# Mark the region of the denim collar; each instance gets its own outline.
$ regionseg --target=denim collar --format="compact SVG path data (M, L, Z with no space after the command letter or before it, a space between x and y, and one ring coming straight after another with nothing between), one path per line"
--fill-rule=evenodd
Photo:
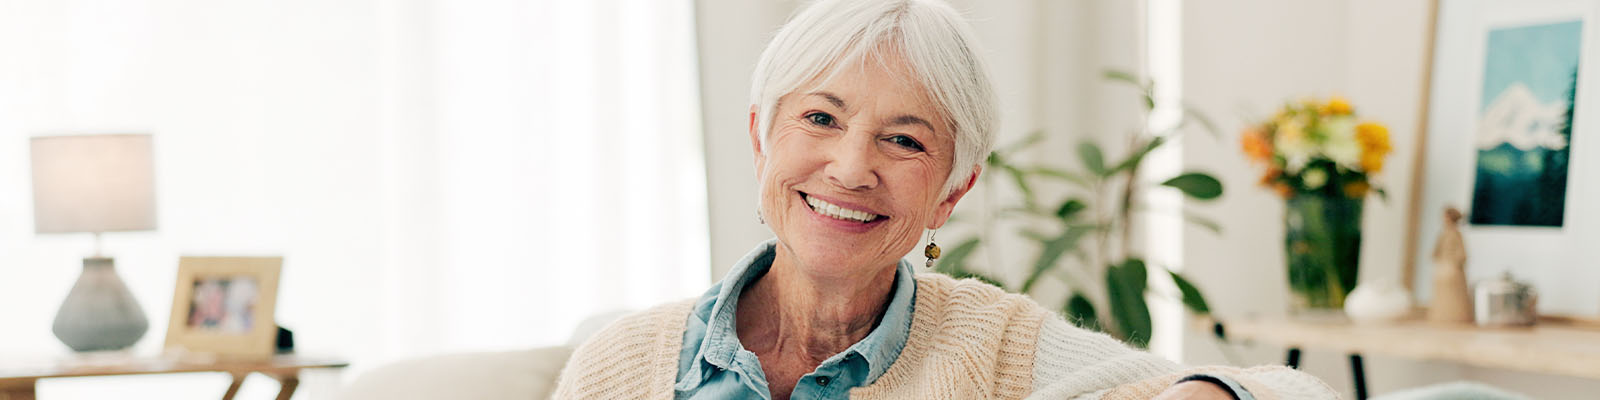
M771 239L759 245L735 264L721 283L707 320L707 330L696 358L722 369L733 369L735 356L743 348L736 333L736 311L742 290L770 270L775 254L776 239ZM912 265L902 258L898 264L890 301L880 322L865 338L826 360L818 368L842 362L851 353L865 360L868 368L866 383L871 383L881 376L898 357L908 340L914 308L916 282ZM688 374L689 386L699 385L700 374Z

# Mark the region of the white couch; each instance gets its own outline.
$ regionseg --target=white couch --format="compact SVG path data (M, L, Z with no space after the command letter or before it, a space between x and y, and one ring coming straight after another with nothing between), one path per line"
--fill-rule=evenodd
M592 316L581 323L565 345L518 351L457 354L427 357L402 361L382 366L362 374L342 390L339 398L345 400L414 400L451 399L510 400L547 399L553 391L560 372L577 344L625 313L618 311Z

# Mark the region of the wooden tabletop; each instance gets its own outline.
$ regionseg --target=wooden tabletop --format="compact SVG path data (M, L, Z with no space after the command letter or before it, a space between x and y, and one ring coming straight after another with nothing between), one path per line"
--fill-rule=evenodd
M114 355L101 355L81 356L74 355L32 360L7 360L0 363L0 381L30 381L40 379L74 377L158 374L196 372L226 372L238 374L257 372L271 375L280 374L291 374L303 369L347 367L348 363L341 360L290 355L275 356L270 359L249 361L190 357L185 358L152 356Z
M1355 324L1347 322L1312 322L1281 319L1252 319L1224 320L1227 337L1233 340L1253 341L1290 347L1427 360L1447 361L1477 366L1600 379L1600 330L1546 324L1530 328L1481 328L1470 326L1440 326L1421 321L1406 321L1388 324Z

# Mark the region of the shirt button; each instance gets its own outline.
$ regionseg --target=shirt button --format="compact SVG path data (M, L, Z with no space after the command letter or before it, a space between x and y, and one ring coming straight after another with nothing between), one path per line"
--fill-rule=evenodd
M827 386L831 382L831 378L827 376L819 376L815 378L815 382L820 386Z

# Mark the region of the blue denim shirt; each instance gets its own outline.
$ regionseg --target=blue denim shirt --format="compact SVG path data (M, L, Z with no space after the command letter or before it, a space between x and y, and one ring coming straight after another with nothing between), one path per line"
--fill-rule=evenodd
M775 240L769 240L741 259L721 282L713 286L697 302L687 320L674 394L680 399L772 398L766 378L756 355L743 347L736 333L735 312L741 291L769 270L775 255ZM800 379L791 394L791 399L846 399L851 388L869 385L882 375L897 358L908 340L913 312L916 285L912 265L901 259L897 271L890 301L879 324L864 338L840 353L833 355Z

